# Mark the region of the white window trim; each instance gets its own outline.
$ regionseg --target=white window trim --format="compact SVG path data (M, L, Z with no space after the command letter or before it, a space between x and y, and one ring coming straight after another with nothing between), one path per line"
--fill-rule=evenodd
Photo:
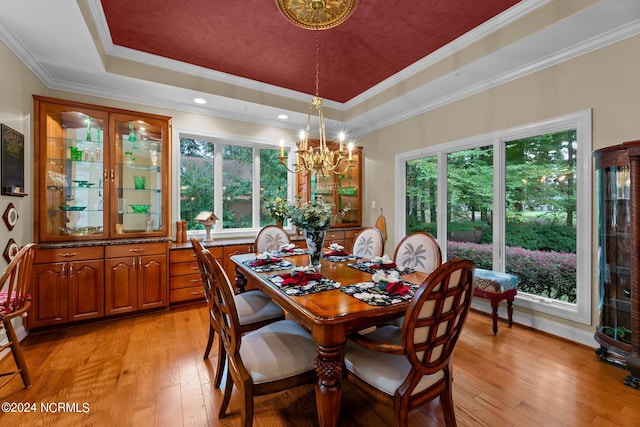
M577 232L577 303L573 305L545 298L521 294L517 296L514 305L531 310L555 316L587 325L591 324L591 306L592 284L591 264L592 234L592 165L591 110L584 110L544 121L497 131L398 154L395 158L395 216L394 227L397 245L400 238L406 234L405 220L406 212L406 161L437 155L439 176L446 176L446 157L448 153L489 145L493 145L494 151L494 250L494 269L504 271L505 262L504 257L505 244L503 236L505 211L505 170L504 166L505 152L505 142L541 134L555 132L575 128L578 151L576 174L578 179L577 192L578 197L576 226ZM446 212L439 207L446 206L447 188L447 179L438 179L438 241L442 249L444 259L446 259ZM538 323L535 317L523 314L523 323L534 326Z

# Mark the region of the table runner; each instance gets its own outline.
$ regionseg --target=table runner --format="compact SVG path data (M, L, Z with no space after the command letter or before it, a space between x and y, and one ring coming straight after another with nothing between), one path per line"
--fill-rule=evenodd
M283 286L282 283L284 279L279 275L271 275L267 279L279 288L283 292L292 296L301 296L313 293L336 289L340 288L340 283L334 281L323 276L320 280L310 280L304 285L297 285Z

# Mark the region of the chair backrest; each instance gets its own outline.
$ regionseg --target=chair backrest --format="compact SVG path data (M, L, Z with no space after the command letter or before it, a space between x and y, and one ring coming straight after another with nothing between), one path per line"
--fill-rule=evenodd
M232 360L233 358L235 364L242 363L239 354L241 339L241 330L239 317L235 302L231 284L227 275L223 268L208 250L203 252L205 267L212 278L212 299L210 306L214 313L214 317L218 320L219 334L227 353Z
M435 238L430 234L426 232L413 232L402 239L398 244L395 250L394 257L394 263L429 274L442 264L442 257L440 248Z
M9 319L21 314L29 308L30 304L29 286L32 276L32 270L37 246L33 243L29 243L20 250L9 264L7 268L0 278L0 287L2 295L0 298L2 305L0 305L0 318Z
M402 329L402 344L405 349L405 353L412 366L414 374L409 376L414 388L423 376L435 373L444 368L449 364L454 349L467 316L472 297L474 276L474 265L472 261L457 258L449 261L439 267L427 277L417 290L406 312Z
M261 253L267 251L275 251L279 250L281 246L291 243L289 236L282 228L275 225L269 225L262 228L257 235L254 244L256 253Z
M204 291L205 299L208 303L211 298L213 277L209 273L206 267L205 263L204 252L207 251L208 252L196 238L191 238L191 242L195 253L199 268L202 280Z
M377 256L382 256L384 251L384 240L381 231L373 227L365 227L358 235L354 243L352 253L357 256L364 258L371 259Z

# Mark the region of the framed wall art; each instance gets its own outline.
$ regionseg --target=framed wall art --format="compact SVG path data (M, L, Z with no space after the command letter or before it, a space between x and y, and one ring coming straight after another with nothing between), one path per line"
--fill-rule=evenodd
M13 203L9 203L2 216L3 220L7 227L9 231L13 230L18 220L18 213Z
M26 196L24 184L24 135L1 123L0 128L1 156L0 160L1 164L0 185L2 195L22 197Z
M20 249L16 242L15 242L13 238L10 238L7 244L3 253L3 255L7 263L10 263L15 257L18 253Z

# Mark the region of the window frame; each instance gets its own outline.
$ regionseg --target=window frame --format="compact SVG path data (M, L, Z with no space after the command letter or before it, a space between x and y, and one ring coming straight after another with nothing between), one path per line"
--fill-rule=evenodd
M437 155L438 167L437 226L438 242L442 250L443 259L447 259L446 228L447 224L446 211L439 208L447 204L447 154L457 151L492 145L494 150L493 205L494 218L493 237L493 264L496 271L505 271L505 210L506 142L543 134L559 132L569 129L576 129L576 142L578 147L576 172L577 178L577 217L576 221L577 239L577 264L576 268L577 280L577 300L575 305L547 298L520 293L515 300L514 305L530 310L555 316L587 325L591 324L592 273L591 269L592 235L592 145L591 111L590 109L538 122L496 131L397 154L395 158L395 217L394 226L396 238L406 235L406 161Z
M180 139L187 138L214 143L214 213L222 219L223 205L223 160L222 145L232 145L252 148L253 165L252 170L252 226L243 228L223 229L223 223L221 219L216 222L211 232L212 238L231 238L254 237L260 228L260 153L260 149L280 150L279 143L268 140L224 134L198 131L181 130L174 128L172 139L172 170L178 173L172 173L171 182L173 198L171 204L171 215L175 222L180 219L180 162L181 158L180 145ZM287 170L287 194L288 200L293 200L295 187L295 175ZM188 230L187 235L188 240L193 237L200 238L205 238L205 230ZM283 228L289 232L293 231L292 225L288 225ZM292 148L284 148L289 151L287 158L291 157ZM171 230L175 230L173 223Z

